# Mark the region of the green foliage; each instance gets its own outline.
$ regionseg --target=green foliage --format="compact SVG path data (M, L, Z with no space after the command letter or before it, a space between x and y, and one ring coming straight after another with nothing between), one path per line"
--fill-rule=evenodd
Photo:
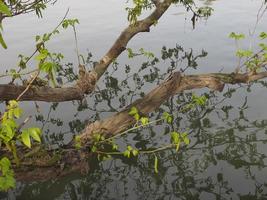
M134 51L130 48L127 48L128 56L128 58L133 58L133 57L142 55L148 58L149 59L153 58L155 57L153 53L148 51L146 51L142 48L139 49L139 53L132 52Z
M181 142L183 142L187 145L189 145L190 141L186 132L180 133L175 131L171 133L171 140L172 144L174 144L176 148L176 151L178 151L180 146Z
M205 106L206 103L208 99L205 95L199 96L197 96L197 95L193 93L190 101L182 110L183 111L187 111L195 107L201 106Z
M259 43L260 51L256 53L250 49L248 50L239 49L237 41L245 38L245 35L243 34L237 34L233 32L228 36L231 38L235 39L237 48L236 55L239 59L238 64L238 68L240 68L242 59L245 59L245 61L243 65L241 66L246 66L246 68L249 72L256 73L260 71L266 64L267 58L267 45L264 43ZM263 40L267 38L267 34L265 32L261 32L258 37L259 37L260 40Z
M0 13L2 17L10 17L15 16L21 14L32 12L34 11L38 17L42 17L42 11L46 9L46 4L52 0L31 0L27 1L13 0L8 0L6 1L0 0ZM7 49L7 46L4 40L2 35L1 30L3 30L2 25L0 20L0 42L1 46L5 49Z
M62 26L65 30L66 29L70 26L74 27L76 24L80 24L79 23L78 19L65 19L64 21L63 19Z
M245 35L243 34L238 34L234 32L231 32L229 36L229 38L235 39L236 40L240 40L245 38Z
M134 147L128 146L127 147L127 148L123 153L124 156L128 158L132 157L131 156L131 155L136 156L140 153L139 152L138 150L133 148Z
M245 50L239 49L238 51L237 49L236 56L237 56L241 58L244 57L248 58L252 56L253 55L253 51L249 50Z
M263 40L267 38L267 33L263 32L261 32L259 36L261 40L262 39Z
M136 23L138 18L142 13L143 10L151 9L153 7L153 3L152 5L151 1L147 0L132 0L132 2L134 6L132 8L128 7L126 9L128 12L128 16L127 18L130 23L130 24L134 24Z
M7 16L11 16L12 15L11 12L6 4L3 4L5 3L1 0L0 1L0 13L6 14Z
M8 158L4 157L0 160L0 191L6 191L11 188L14 188L15 186L14 172L13 171L11 168L11 164Z
M138 109L136 107L132 107L129 112L129 115L134 117L137 122L140 118L140 114L139 116Z
M25 129L20 131L21 127L17 125L16 119L20 118L22 114L22 110L19 106L18 102L14 100L9 101L5 111L1 117L0 122L0 148L5 148L11 152L12 152L14 159L16 164L19 165L19 159L17 155L17 150L16 145L18 141L22 142L26 147L31 148L32 144L32 140L33 140L39 143L41 142L41 129L33 127ZM10 168L11 164L8 158L3 158L0 162L0 190L6 190L10 188L15 186L15 181L14 177L13 172Z
M74 139L75 143L75 148L80 149L82 147L81 142L81 138L78 134L77 137L76 135Z
M168 112L164 112L163 115L163 117L168 124L170 124L174 121L173 120L172 114L171 116Z
M23 130L22 131L22 132L19 137L19 138L22 142L23 144L29 148L31 148L31 138L37 142L41 143L41 137L40 139L41 134L41 130L39 128L35 128L34 127L30 128L27 129Z
M18 102L14 100L8 102L8 104L6 110L3 115L1 119L0 130L0 146L1 148L4 144L8 150L12 152L14 157L17 164L19 163L19 161L17 157L16 148L15 143L16 145L16 141L20 141L26 146L30 148L31 148L31 138L37 142L41 142L41 137L40 139L41 131L39 128L32 127L21 131L21 135L18 129L18 126L15 120L16 119L20 118L22 114L22 112L21 108L19 108Z
M201 7L197 10L197 14L202 17L206 17L206 18L210 16L211 16L213 9L211 7L205 6L206 7Z

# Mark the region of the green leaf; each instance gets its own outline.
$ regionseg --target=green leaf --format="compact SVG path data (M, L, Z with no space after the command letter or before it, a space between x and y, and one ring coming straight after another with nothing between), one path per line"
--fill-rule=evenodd
M232 38L236 40L244 39L245 37L245 35L243 34L237 34L233 32L231 34L230 32L229 38Z
M92 152L96 152L97 151L97 147L96 146L92 146L91 150Z
M261 32L259 36L261 38L259 39L263 39L262 40L267 38L267 33L263 32Z
M49 53L47 49L43 49L39 52L41 53L39 54L34 58L38 61L40 61L46 58L47 58L47 57Z
M123 155L126 157L130 158L130 152L131 151L127 150L125 151L124 151Z
M236 53L237 56L241 58L242 57L249 57L253 55L253 52L249 50L245 50L239 49Z
M0 0L0 13L6 14L7 16L11 16L12 14L8 7L6 6L8 5L6 5Z
M163 117L169 125L170 124L173 122L173 118L169 113L165 112L163 113Z
M1 170L3 175L6 175L8 172L11 165L10 160L8 158L4 157L0 160L0 170Z
M154 167L155 173L158 173L158 159L156 155L155 154L154 161Z
M22 113L22 109L21 109L17 107L18 108L16 108L12 111L14 111L14 115L17 119L18 118L20 117Z
M134 117L137 122L140 118L140 116L137 112L134 116Z
M31 127L33 128L29 128L28 131L31 137L36 141L40 143L41 141L40 134L41 136L41 130L39 128Z
M141 120L142 125L146 125L150 122L149 121L147 117L141 117L140 122Z
M131 107L130 112L129 110L129 115L133 116L137 114L138 114L138 109L135 107Z
M184 139L184 143L187 145L189 145L190 141L188 137L187 137L185 138Z
M133 155L136 156L139 154L138 150L134 149L132 152Z
M7 46L3 38L1 32L0 34L0 42L1 46L5 49L7 49Z
M114 144L112 144L112 150L117 150L118 149L118 145Z
M133 149L131 146L127 146L127 150L130 151Z
M40 67L40 70L45 72L48 73L52 72L54 64L51 62L47 62L43 63Z
M171 133L171 137L172 141L173 144L177 144L181 142L180 141L179 134L178 133L174 131L174 132Z
M28 131L24 130L23 129L21 136L21 140L24 144L26 146L29 148L31 148L30 133Z
M6 138L8 140L4 142L8 142L13 139L13 138L15 134L15 133L12 128L8 125L7 124L3 126L3 132L7 133L6 134Z

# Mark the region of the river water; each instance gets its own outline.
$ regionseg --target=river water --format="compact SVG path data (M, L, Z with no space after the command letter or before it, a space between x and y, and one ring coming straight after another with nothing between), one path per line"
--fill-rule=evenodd
M43 183L18 183L16 189L0 195L4 199L153 199L267 199L267 182L266 153L267 131L266 88L259 83L250 87L242 86L226 87L221 94L204 89L194 92L199 95L206 93L210 97L205 107L199 107L185 113L179 113L180 105L192 97L189 92L175 97L167 101L158 111L151 115L152 120L165 110L173 114L176 120L170 125L160 124L143 129L118 139L119 148L122 152L128 144L139 149L148 149L152 147L159 147L169 142L171 131L185 131L189 133L190 145L179 150L167 150L156 154L159 161L157 174L154 169L154 155L142 155L134 159L117 157L101 162L92 157L89 174L83 176L76 174ZM232 72L237 63L235 52L236 48L233 40L228 38L230 32L249 34L254 29L258 11L262 4L261 0L220 0L216 1L200 1L199 4L209 3L215 11L209 19L198 21L194 30L190 21L191 15L180 6L172 6L160 20L157 26L151 28L151 33L140 33L130 41L128 46L137 52L142 46L145 50L154 52L156 56L161 57L162 45L172 49L179 45L184 49L176 48L183 55L192 50L196 57L203 49L209 54L197 60L198 70L190 69L185 73ZM97 92L87 98L88 107L82 108L78 102L64 102L56 106L48 103L38 103L42 113L37 112L33 103L22 103L25 114L35 116L36 120L31 122L28 126L37 125L43 129L44 139L50 146L67 143L72 137L83 129L85 123L109 116L116 110L120 110L142 94L152 89L163 78L171 62L177 58L172 57L151 65L138 75L133 75L140 69L141 63L148 60L143 56L129 60L126 52L117 59L119 66L110 66L109 73L98 82ZM80 0L75 1L61 0L46 10L42 19L38 19L32 14L4 20L4 38L8 45L8 50L0 49L1 61L1 69L9 69L16 66L18 54L30 55L34 48L34 36L53 29L70 8L68 18L78 18L80 23L77 28L79 52L86 56L89 51L93 54L92 60L97 60L107 51L123 28L127 26L126 4L117 0L90 1ZM72 30L66 30L51 40L48 46L51 51L62 52L65 56L64 63L73 63L72 67L77 73L77 62L74 36ZM257 42L256 36L263 31L267 32L267 18L265 15L257 25L254 37L248 37L239 44L245 48L252 46L255 50ZM176 68L187 67L186 56L181 56ZM236 89L230 98L227 92L231 87ZM130 64L130 72L125 72L126 64ZM149 79L142 78L150 74Z

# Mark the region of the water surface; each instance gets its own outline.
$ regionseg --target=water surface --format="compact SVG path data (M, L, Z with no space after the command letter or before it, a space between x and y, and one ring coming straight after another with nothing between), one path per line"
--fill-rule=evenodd
M197 92L199 94L207 93L211 98L205 108L198 108L183 114L178 112L180 108L177 100L182 102L186 99L190 99L190 94L182 94L167 101L150 119L156 118L164 109L174 114L175 120L172 125L161 124L147 128L141 131L136 131L116 141L120 146L121 150L125 149L126 144L131 145L139 149L144 149L162 145L169 142L169 132L175 130L188 131L191 142L187 148L181 148L178 153L173 150L169 150L159 153L159 174L155 173L153 166L155 156L141 156L136 159L127 159L120 157L116 157L111 160L99 162L95 157L90 160L91 169L88 175L84 176L76 174L57 180L40 183L25 184L19 183L16 189L0 196L9 199L167 199L266 199L267 190L266 145L266 128L267 110L265 105L266 99L266 89L258 84L252 86L252 92L248 92L248 88L233 87L238 89L231 98L225 98L224 94L212 93L205 89ZM177 45L181 45L185 51L180 53L189 52L191 48L195 56L201 53L202 48L209 54L205 57L197 60L199 70L189 70L185 73L231 72L237 64L237 60L234 55L235 47L234 42L227 37L231 31L248 34L254 28L257 13L262 1L258 0L219 0L210 2L215 11L209 19L198 21L194 30L190 20L191 15L179 6L172 6L160 20L157 26L152 28L150 33L141 33L129 42L129 47L136 50L142 47L160 57L162 46L173 48ZM4 21L4 34L9 50L0 50L2 70L12 68L17 62L17 55L21 53L29 55L34 49L34 36L52 30L65 14L66 10L70 8L70 17L78 18L80 22L77 28L80 53L86 55L89 50L94 54L93 60L99 59L108 49L122 30L127 24L124 2L115 0L91 1L80 0L74 1L67 0L59 2L45 11L43 19L38 19L32 14L14 18ZM37 112L32 103L23 103L25 112L36 116L39 121L30 123L42 127L45 135L45 141L52 145L67 143L73 135L81 131L85 122L109 116L116 110L120 110L135 99L140 97L140 91L147 92L160 82L170 65L171 60L167 59L156 64L139 73L141 78L154 72L155 76L144 84L131 78L127 79L127 84L119 85L126 77L134 74L147 59L142 57L130 60L124 52L118 59L119 65L116 71L111 67L108 74L99 81L97 93L87 98L89 107L80 111L77 101L60 103L54 111L49 103L39 103L43 116ZM66 58L65 63L72 62L75 71L77 66L74 37L72 31L68 30L55 38L48 44L52 51L63 52ZM262 31L267 31L266 15L260 22L256 30L256 35ZM111 76L118 80L118 85L108 85ZM131 72L125 73L125 63L130 63ZM246 47L252 41L248 38L242 45ZM185 59L177 68L186 66ZM227 92L228 86L223 92Z

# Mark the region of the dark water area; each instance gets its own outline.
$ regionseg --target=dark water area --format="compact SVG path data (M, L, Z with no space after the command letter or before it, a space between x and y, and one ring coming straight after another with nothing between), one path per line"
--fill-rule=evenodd
M226 86L222 94L205 89L190 91L177 95L168 100L155 112L149 116L151 121L160 118L165 110L175 117L171 124L159 123L134 131L116 140L120 151L124 151L128 145L140 150L149 149L162 146L170 143L170 132L174 131L187 132L191 143L187 146L183 145L177 153L174 148L158 152L158 174L154 168L155 154L145 154L129 159L122 156L115 156L108 160L100 161L94 156L89 160L90 168L88 175L73 174L59 179L44 182L24 183L18 182L16 188L6 193L0 193L0 199L108 199L112 200L125 199L156 199L161 200L186 199L239 199L243 200L258 199L267 199L267 167L266 163L267 141L267 110L266 105L267 89L264 81L250 85ZM195 30L191 26L190 15L181 7L174 5L149 33L140 33L129 43L129 47L136 51L142 47L148 51L152 51L158 59L141 56L129 59L126 53L122 54L98 83L95 93L87 97L87 102L67 102L56 104L37 102L41 112L37 112L34 102L22 102L25 116L32 115L34 119L28 126L37 126L43 129L43 139L49 148L68 143L75 135L82 131L87 123L110 116L141 97L165 79L171 71L191 67L184 73L189 74L216 72L231 72L237 64L234 40L227 38L231 31L247 34L254 29L258 10L261 6L262 0L219 0L217 1L200 1L199 4L208 3L214 8L214 14L207 20L197 21ZM127 25L125 4L116 0L92 1L69 1L60 2L49 8L42 19L28 15L4 21L6 42L10 45L8 51L0 50L2 68L7 69L17 63L16 57L19 53L30 54L34 48L34 35L42 33L54 27L69 7L70 17L79 18L80 24L77 28L80 53L88 57L87 64L89 70L92 66L92 61L97 60L106 52L123 28ZM73 68L77 72L73 33L66 31L50 42L50 48L55 51L62 51L66 58L65 68ZM209 97L205 106L199 106L182 113L183 108L192 98L192 93ZM255 36L263 31L267 32L267 19L265 15L256 28ZM257 38L248 38L241 42L244 48L252 45L256 50ZM92 52L92 56L87 52Z

